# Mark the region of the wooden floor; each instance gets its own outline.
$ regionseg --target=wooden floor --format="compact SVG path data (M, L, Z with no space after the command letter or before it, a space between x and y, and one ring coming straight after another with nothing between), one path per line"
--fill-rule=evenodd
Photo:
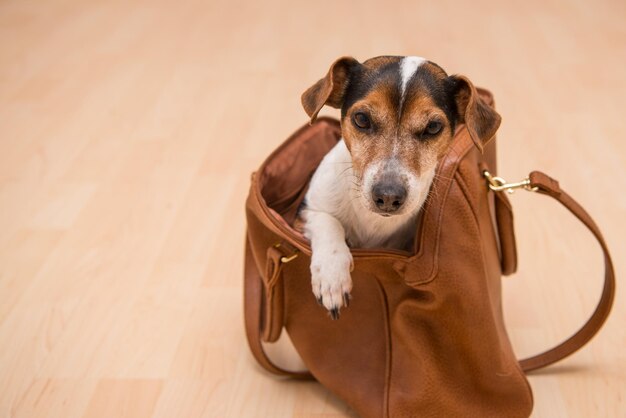
M276 380L260 371L247 351L242 324L242 258L244 227L243 207L251 172L288 134L307 121L298 99L303 90L323 75L334 58L348 53L362 60L377 55L422 55L494 92L503 121L499 136L500 174L514 180L539 167L552 175L591 212L602 229L613 253L618 275L626 271L626 103L626 4L622 1L474 1L462 8L457 1L418 2L264 1L50 1L2 0L0 4L0 417L273 417L341 417L354 415L347 406L318 384ZM568 336L590 313L600 293L602 270L600 252L590 236L571 216L548 199L522 192L513 195L520 253L520 273L504 280L506 321L518 355L530 355ZM530 376L537 417L626 417L626 298L620 285L614 311L604 330L586 348L560 364Z

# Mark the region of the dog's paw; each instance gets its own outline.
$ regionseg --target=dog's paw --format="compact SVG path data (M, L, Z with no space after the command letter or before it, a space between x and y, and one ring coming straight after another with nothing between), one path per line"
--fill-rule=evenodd
M345 243L332 248L326 248L313 252L311 266L312 287L314 295L317 299L319 304L324 306L329 312L332 319L338 319L341 307L349 305L350 295L352 287L351 272L353 264L352 256L348 247Z

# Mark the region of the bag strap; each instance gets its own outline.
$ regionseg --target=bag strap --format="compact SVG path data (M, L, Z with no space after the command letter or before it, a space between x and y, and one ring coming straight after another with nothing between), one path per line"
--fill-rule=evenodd
M573 335L558 345L542 353L519 361L521 368L527 372L548 366L572 354L585 345L601 329L609 314L613 303L615 292L615 281L613 265L606 243L598 227L588 213L571 197L561 189L558 182L542 172L534 170L524 182L507 184L502 179L490 177L489 173L484 173L490 183L490 187L497 192L520 187L550 196L558 201L583 223L593 234L602 248L604 258L605 270L603 291L595 311L582 327Z
M489 179L492 190L499 192L509 189L521 187L552 197L563 205L590 230L597 240L603 251L605 267L604 284L602 294L597 306L592 315L576 333L558 345L544 352L519 361L521 367L524 372L528 372L548 366L565 358L577 351L592 339L602 327L611 310L615 294L615 278L613 265L607 245L598 227L590 216L576 201L560 188L558 181L539 171L533 171L526 181L507 185L502 179L492 177L486 172L485 176ZM271 373L299 379L310 379L314 377L308 372L294 372L286 370L274 364L266 354L261 343L262 287L262 281L254 262L248 238L246 240L246 247L244 309L246 333L251 352L260 365Z
M285 376L298 379L311 379L314 377L308 372L293 372L282 368L274 364L267 355L264 350L261 340L261 323L262 313L263 287L262 280L255 263L250 246L249 238L246 238L245 250L244 293L244 311L246 335L251 352L257 361L264 369L273 374Z

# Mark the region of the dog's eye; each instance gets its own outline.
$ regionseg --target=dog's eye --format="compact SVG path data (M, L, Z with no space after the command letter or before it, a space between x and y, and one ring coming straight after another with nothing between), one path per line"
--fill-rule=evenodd
M353 115L353 122L356 126L358 128L362 130L369 130L371 127L371 122L369 118L366 114L361 112L358 112Z
M428 136L433 136L437 134L441 131L443 126L441 122L437 121L430 121L423 132Z

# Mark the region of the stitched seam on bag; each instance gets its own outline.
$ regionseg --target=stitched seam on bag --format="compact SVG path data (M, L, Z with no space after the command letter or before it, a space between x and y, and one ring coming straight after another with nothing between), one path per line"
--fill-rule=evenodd
M384 333L386 338L385 349L386 353L385 360L385 377L383 391L383 402L382 409L384 418L388 418L390 416L389 405L389 398L391 382L391 376L392 356L390 315L388 302L386 293L385 293L384 288L377 278L376 281L383 306L383 311L384 319L383 317Z
M481 238L481 232L480 223L468 196L467 186L463 179L459 176L457 179L457 184L464 196L466 204L473 216L474 223L473 224L474 229L473 233L475 233L478 241L479 242L480 256L481 261L480 266L482 273L482 277L486 279L488 278L487 263L485 256L485 249L484 242ZM498 312L492 310L491 308L490 313L491 313L490 317L493 322L493 326L497 329L497 321ZM502 324L505 334L505 336L509 341L510 346L510 340L506 331L506 327L504 323L504 319L502 316ZM492 289L487 283L485 288L488 293L491 293ZM501 367L507 365L500 356ZM491 295L487 296L491 301L492 299ZM497 279L501 281L501 277Z
M465 181L458 171L455 174L459 188L463 194L472 214L474 218L476 230L480 237L480 224L476 213L469 198L469 189ZM515 358L514 370L518 376L523 380L528 389L527 393L529 401L530 401L531 411L534 404L533 394L530 385L517 360ZM480 239L481 245L480 251L481 257L481 264L483 272L483 276L487 277L485 254L485 250ZM506 338L508 339L510 345L510 338L506 329L506 325L504 322L504 318L502 318ZM490 289L488 285L486 289Z
M472 215L478 236L480 237L480 223L478 219L477 213L474 208L469 197L470 195L468 188L466 184L458 172L455 175L455 179L458 187L464 197L464 200L468 207ZM483 255L483 269L485 264L483 251L481 249L481 255ZM484 273L486 276L486 271ZM482 240L479 241L482 243Z
M436 218L437 228L435 235L436 239L435 247L433 253L431 270L425 279L413 281L404 281L410 286L418 286L427 284L433 281L437 275L439 259L439 243L445 210L452 187L455 182L454 179L459 172L459 168L463 160L474 145L469 142L466 146L460 150L452 149L449 153L456 153L456 160L453 164L448 182L447 182L443 196L442 201L438 207L439 211ZM422 247L417 255L417 256L421 256ZM414 262L414 257L411 257L411 261Z
M457 170L454 177L456 181L459 186L459 188L463 194L477 225L479 224L478 219L477 208L472 204L471 193L469 192L469 188L467 184L462 176L458 170Z

